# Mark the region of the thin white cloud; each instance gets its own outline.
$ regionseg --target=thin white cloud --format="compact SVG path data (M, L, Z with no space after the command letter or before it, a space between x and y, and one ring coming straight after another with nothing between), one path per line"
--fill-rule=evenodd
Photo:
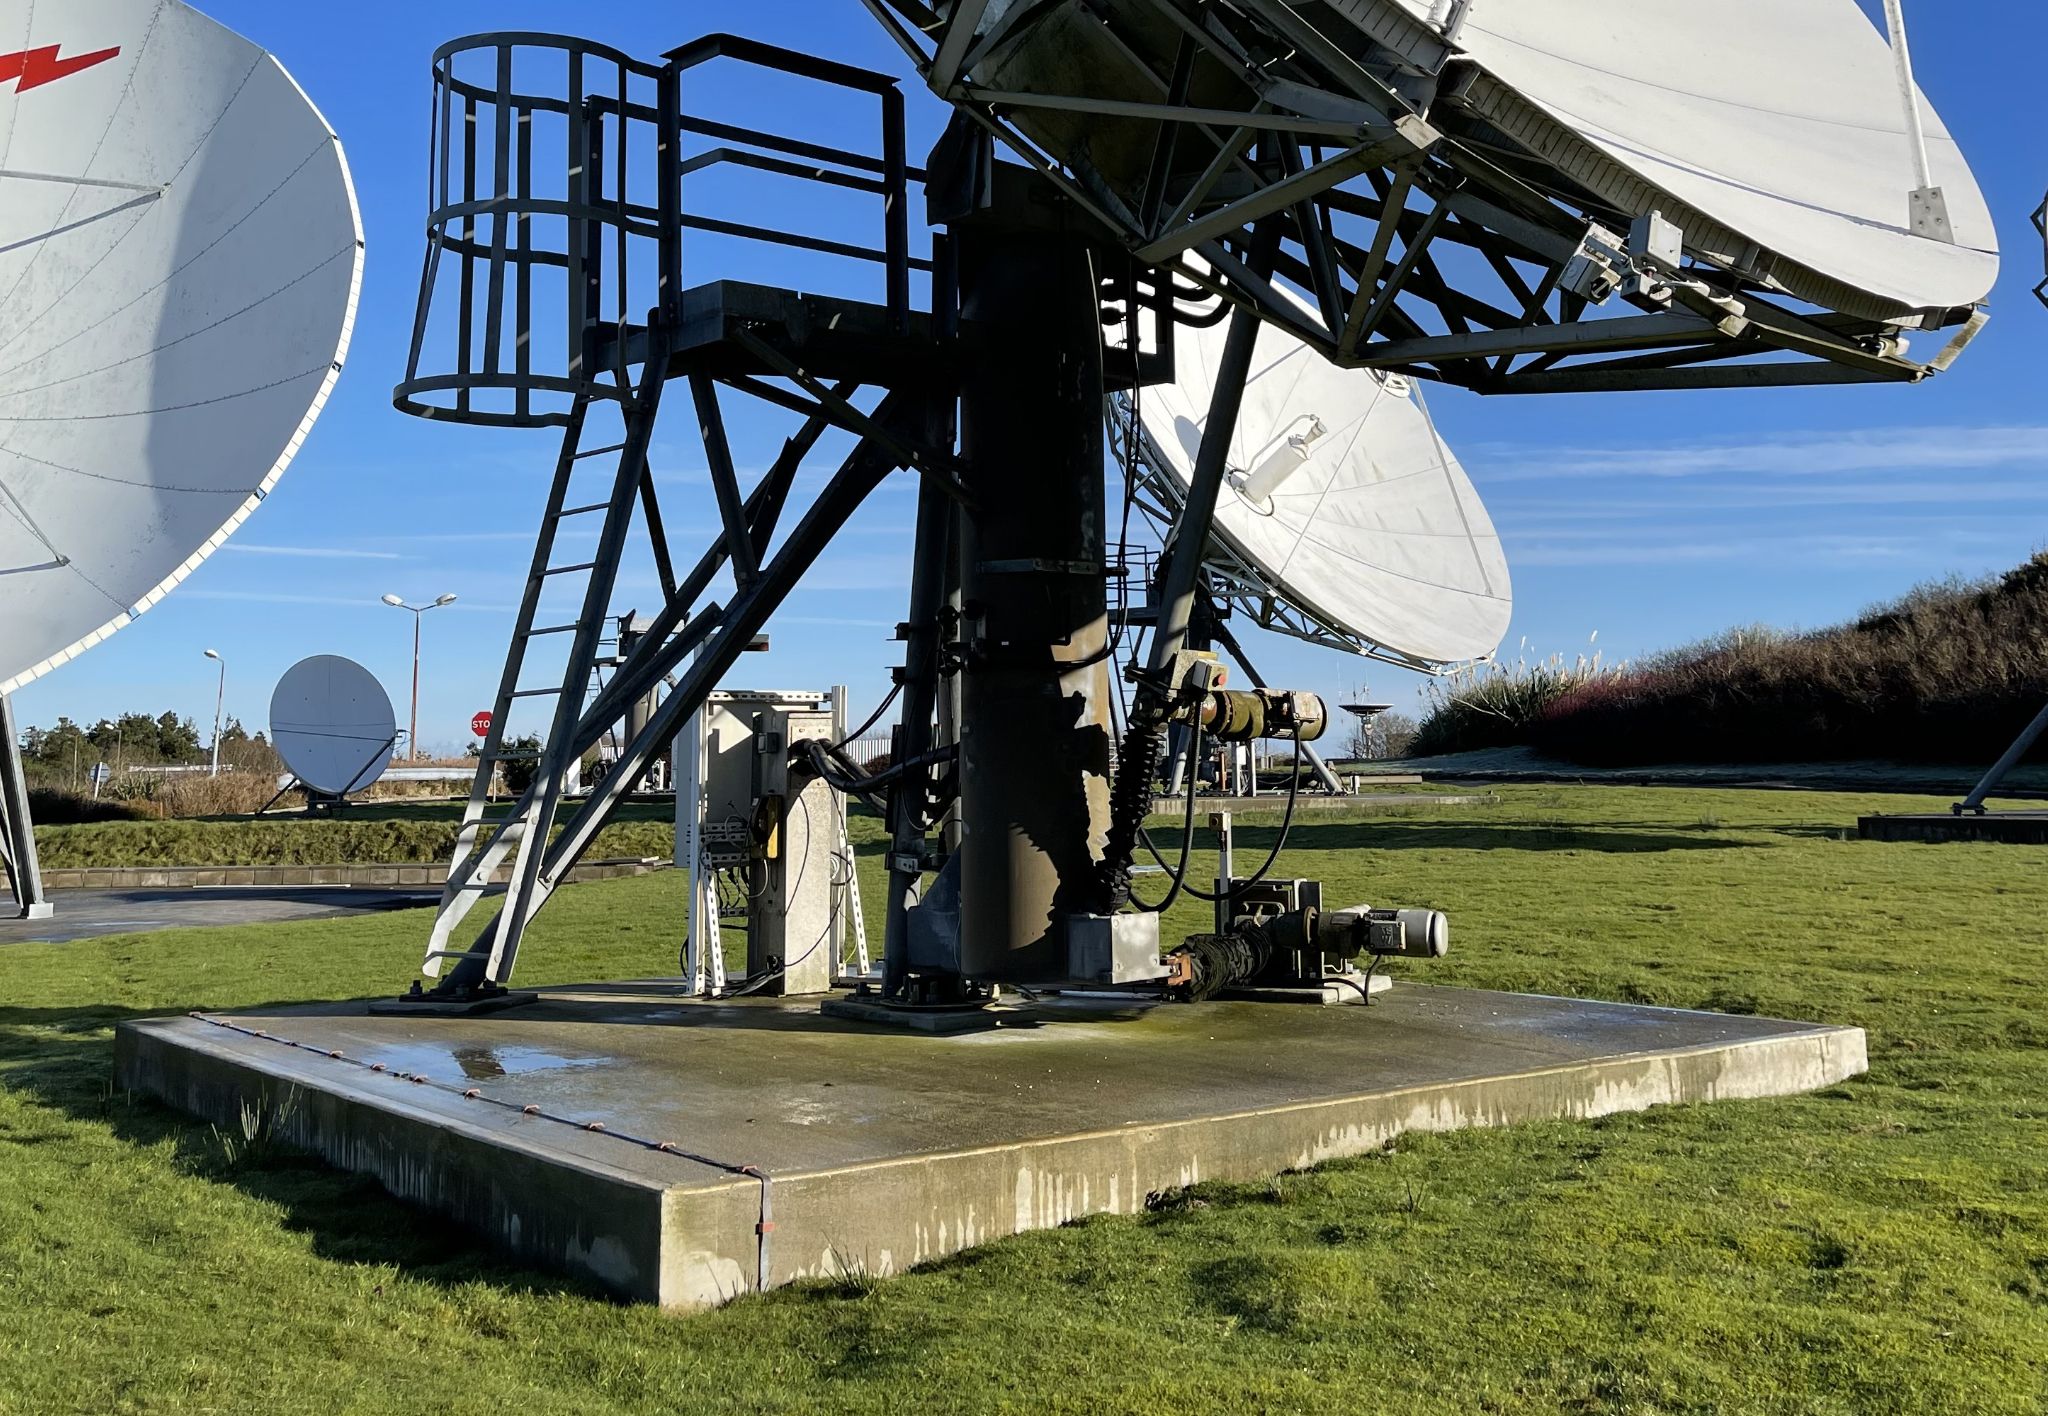
M1995 539L1979 532L1952 531L1937 535L1923 533L1729 537L1723 531L1714 538L1662 539L1655 535L1615 534L1583 538L1570 532L1539 535L1527 543L1510 544L1510 558L1515 567L1663 566L1710 563L1756 563L1779 567L1818 563L1924 560L1933 546L1955 550L1992 543ZM1660 533L1667 537L1685 536L1684 528L1673 527Z
M178 592L178 601L207 601L229 603L284 604L362 609L386 609L376 597L289 594L266 591L241 591L185 588ZM483 614L508 614L517 612L517 605L460 601L446 608L454 611Z
M406 558L393 552L351 548L282 546L245 543L230 541L224 549L235 553L307 559L349 559L395 561Z
M838 591L895 590L908 585L910 568L906 557L871 554L831 555L822 558L800 584L799 589L811 591Z
M396 543L420 544L509 542L533 545L537 534L534 529L499 531L419 533L391 536L390 540ZM576 534L566 529L558 533L558 539Z
M882 629L886 630L895 628L891 622L880 620L807 616L776 616L772 622L776 624L839 627Z
M378 604L374 598L306 595L267 592L188 589L179 591L178 601L207 601L231 603L283 604L361 608Z
M1980 427L1895 427L1852 432L1798 430L1767 439L1689 441L1677 444L1606 447L1551 447L1483 443L1461 449L1464 461L1486 485L1566 479L1819 476L1889 472L1936 473L2027 468L2048 469L2048 424Z
M2010 516L2002 508L2048 503L2048 477L2038 484L1999 483L1787 488L1692 489L1691 495L1677 492L1666 498L1620 501L1602 498L1598 503L1489 501L1489 508L1502 533L1634 523L1694 523L1700 515L1824 507L1866 511L1874 517L1920 519L1931 514L1927 508L1956 508L1952 518L1988 524L2009 524Z

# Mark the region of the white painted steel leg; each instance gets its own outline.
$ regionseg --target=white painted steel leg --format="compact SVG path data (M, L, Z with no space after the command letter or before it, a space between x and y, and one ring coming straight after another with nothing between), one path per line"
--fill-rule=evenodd
M727 983L722 925L716 873L707 871L704 875L704 908L702 916L704 927L700 941L700 948L706 963L706 991L713 996L723 994Z
M829 911L829 922L832 974L835 979L844 972L848 926L845 911L846 886L835 875ZM849 728L849 688L845 685L834 685L829 699L831 710L831 741L844 744ZM853 857L849 846L844 795L834 792L834 799L837 822L837 840L833 849L843 863L843 873L851 880L853 869Z
M1885 0L1886 22L1894 59L1908 145L1917 186L1909 192L1908 213L1909 228L1922 237L1953 243L1954 237L1942 189L1935 184L1927 143L1921 100L1915 80L1902 0Z
M713 932L718 928L715 881L703 864L703 777L705 768L704 709L697 710L674 739L672 752L678 775L675 802L675 864L687 874L684 964L686 995L699 997L706 991L707 963L705 951L707 885L711 886L708 924Z
M850 838L847 800L843 793L834 793L837 837L835 851L843 866L843 880L834 881L831 925L835 983L847 979L864 979L870 971L870 959L861 900L856 859ZM832 689L833 741L844 743L849 730L850 687L840 684ZM848 967L847 948L850 933L854 957Z
M1471 10L1473 0L1450 0L1440 20L1440 29L1445 39L1453 44L1457 42Z
M835 887L834 912L834 928L842 937L850 932L853 944L852 967L846 970L843 942L835 960L841 966L840 977L865 980L872 970L855 855L850 838L846 797L835 793L838 817L838 852L844 863L844 882Z
M1885 13L1906 127L1906 131L1918 187L1922 189L1931 188L1934 184L1903 8L1903 0L1885 0Z
M19 739L11 703L5 696L0 696L0 745L0 857L4 859L14 903L15 918L44 919L52 916L53 908L44 893L25 774L19 752Z

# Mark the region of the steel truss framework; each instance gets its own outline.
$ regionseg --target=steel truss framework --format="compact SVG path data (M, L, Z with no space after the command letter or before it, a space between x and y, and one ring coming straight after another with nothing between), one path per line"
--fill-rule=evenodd
M2048 200L2044 200L2043 204L2037 208L2032 218L2036 231L2042 236L2044 245L2044 271L2048 271ZM2044 305L2048 305L2048 278L2044 278L2042 282L2035 287L2035 293Z
M715 35L647 65L604 47L554 36L497 33L456 42L437 53L436 197L412 360L394 399L406 411L470 423L561 427L562 442L494 712L423 968L456 1003L502 994L527 927L577 860L859 505L892 470L911 468L947 497L959 494L956 463L940 438L952 392L938 377L928 318L911 311L911 257L901 95L889 79L772 47ZM723 283L683 292L681 232L711 223L682 213L682 178L724 162L878 195L884 212L879 249L834 242L831 254L875 261L886 270L887 303L874 306ZM686 118L680 101L684 73L721 58L873 94L882 110L879 158ZM668 383L686 383L716 499L721 529L692 566L673 559L648 456ZM663 603L599 691L588 692L628 543L638 528L656 565ZM758 484L743 490L727 438L721 398L733 391L797 412L804 421ZM574 807L564 799L571 767L663 682L673 686L600 785ZM537 367L535 269L564 271L569 295L566 368ZM461 323L453 372L421 374L421 351L436 290L453 278ZM854 448L786 532L797 475L830 428L853 434ZM565 120L570 191L553 197L534 184L536 113ZM515 90L524 49L568 60L570 100ZM512 709L529 698L551 706L550 727L537 754L507 744ZM659 266L658 301L642 321L629 318L632 258L649 245ZM466 948L454 936L494 880L504 880L505 904ZM627 162L635 143L658 154L655 200L634 200ZM543 623L543 591L580 585L580 609L562 623ZM533 780L506 808L492 804L497 772L523 761ZM794 233L720 223L722 233L816 249L820 242ZM564 525L599 525L591 552L564 555ZM568 641L560 672L532 665L535 642ZM594 447L593 414L608 406L623 429L617 440ZM685 161L679 139L688 130L730 144ZM496 82L478 86L456 72L461 59L482 60ZM715 580L729 570L735 590L727 604L706 601ZM554 245L535 235L547 217L567 239ZM883 389L870 409L857 401L869 386ZM637 102L635 88L652 86L654 102Z
M1628 235L1639 213L1622 209L1520 147L1468 101L1477 87L1495 104L1515 101L1459 54L1454 19L1438 29L1386 0L1023 0L1003 7L985 0L862 0L917 65L932 89L1064 190L1148 265L1171 265L1185 281L1256 311L1342 366L1394 370L1495 394L1916 381L1948 367L1986 321L1982 311L1803 308L1774 290L1758 248L1695 212L1664 211L1683 230L1688 260L1671 264ZM1004 88L1023 40L1037 36L1070 57L1066 79ZM1247 263L1253 226L1277 220L1284 242L1269 275ZM1936 358L1920 363L1906 353L1907 330L1956 330ZM1087 139L1061 144L1046 137L1086 122ZM1369 16L1378 43L1339 13Z

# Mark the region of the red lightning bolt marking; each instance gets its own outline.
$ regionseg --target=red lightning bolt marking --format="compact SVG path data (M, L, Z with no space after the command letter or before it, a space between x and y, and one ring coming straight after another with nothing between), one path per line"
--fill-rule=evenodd
M17 92L24 93L72 75L112 59L121 52L118 47L63 59L59 59L60 46L53 45L0 55L0 86L19 79Z

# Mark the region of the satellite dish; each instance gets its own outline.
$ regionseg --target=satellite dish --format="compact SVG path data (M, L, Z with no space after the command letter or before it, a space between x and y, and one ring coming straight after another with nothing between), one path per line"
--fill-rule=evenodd
M933 89L1114 229L1147 265L1202 252L1234 295L1347 365L1381 365L1494 393L1920 380L1947 368L1980 329L1999 265L1996 233L1982 193L1956 141L1909 78L1909 63L1853 0L1740 0L1599 7L1576 0L1250 0L1206 9L1199 23L1159 0L955 0L940 6L869 0ZM1244 264L1254 226L1286 228L1277 277L1318 294L1314 318L1298 319L1274 298L1268 275ZM1956 330L1938 356L1910 358L1908 332Z
M160 600L227 539L276 484L326 402L348 347L362 268L363 236L349 174L336 135L274 57L176 0L0 0L0 695L20 687L100 641Z
M1658 4L1595 14L1578 0L1476 0L1457 40L1486 76L1471 91L1472 108L1519 144L1629 210L1660 209L1685 230L1688 245L1736 256L1750 243L1773 282L1797 296L1836 307L1958 308L1981 302L1996 281L1999 245L1988 206L1959 146L1922 95L1918 96L1934 184L1944 194L1953 242L1915 233L1910 223L1908 193L1918 185L1892 49L1854 0L1725 0L1713 5ZM1411 13L1427 14L1425 0L1400 0Z
M1511 578L1499 537L1468 475L1440 436L1408 378L1378 371L1343 371L1272 324L1261 326L1217 505L1209 568L1219 591L1267 628L1425 671L1485 656L1498 647L1512 616ZM1176 383L1145 389L1137 403L1138 459L1147 487L1176 517L1191 485L1228 331L1227 323L1179 330L1176 348ZM1111 415L1113 436L1127 436L1131 404L1120 398Z
M322 655L304 659L285 673L274 690L270 712L272 743L293 775L315 794L339 799L373 786L388 768L398 735L393 705L378 680L359 664L340 656Z

